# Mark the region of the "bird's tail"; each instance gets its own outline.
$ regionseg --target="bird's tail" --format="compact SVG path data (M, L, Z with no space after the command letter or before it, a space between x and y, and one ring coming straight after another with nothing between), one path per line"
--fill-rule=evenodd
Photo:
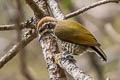
M107 56L106 55L100 47L101 46L92 46L91 48L97 52L98 56L99 56L105 61L107 61Z

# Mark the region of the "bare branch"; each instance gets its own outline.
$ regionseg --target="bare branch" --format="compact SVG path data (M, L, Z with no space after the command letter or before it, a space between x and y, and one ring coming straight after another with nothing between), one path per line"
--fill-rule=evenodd
M0 31L11 30L16 30L16 26L18 25L12 24L8 25L0 25ZM32 27L28 27L28 24L27 27L25 23L21 23L20 25L20 29L29 28L34 28Z
M0 68L1 68L10 60L21 50L20 46L23 45L23 47L21 48L23 48L34 39L37 37L36 33L34 31L33 33L29 35L25 35L25 37L23 37L22 41L19 42L21 43L16 44L13 46L12 47L5 55L0 58ZM27 32L30 33L30 31Z
M20 23L19 26L20 31L22 29L29 28L33 29L34 28L33 24L31 24L34 20L33 16L32 18L31 18L25 22ZM16 30L17 29L17 25L15 24L11 24L7 25L0 25L0 31L11 30Z
M16 25L15 24L11 24L9 25L0 25L0 31L9 30L16 30L16 26L15 28Z
M64 70L57 65L54 60L54 54L57 54L58 53L58 49L57 44L53 37L49 34L47 35L45 35L40 41L43 53L47 66L47 67L49 74L51 80L66 80L66 76L65 75Z
M57 0L47 0L49 6L55 18L62 20L64 19L64 16L59 7L56 1Z
M68 14L65 16L65 19L67 19L80 14L92 8L99 6L103 4L112 3L118 3L120 0L101 0L97 2L89 5L80 9L78 9L78 10Z
M48 15L44 9L43 8L44 5L42 4L44 4L42 0L25 0L29 6L30 6L34 13L36 17L41 18L45 16L46 15Z

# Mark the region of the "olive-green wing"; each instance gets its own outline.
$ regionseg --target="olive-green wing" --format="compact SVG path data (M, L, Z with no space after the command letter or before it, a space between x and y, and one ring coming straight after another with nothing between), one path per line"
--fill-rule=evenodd
M91 33L83 26L77 22L70 20L62 20L57 22L59 23L57 24L55 30L54 31L57 37L61 39L62 40L74 43L76 44L87 45L89 46L98 45L97 41Z

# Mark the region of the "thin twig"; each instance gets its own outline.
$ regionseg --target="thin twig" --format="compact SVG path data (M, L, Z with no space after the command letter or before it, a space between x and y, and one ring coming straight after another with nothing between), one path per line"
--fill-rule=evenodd
M0 25L0 31L5 31L12 30L16 30L17 25L13 24L9 24L11 25ZM20 25L20 29L30 28L34 28L32 27L29 26L28 28L29 23L26 27L26 23L21 23Z
M34 20L33 16L32 18L31 18L25 22L20 23L19 27L20 25L19 29L21 30L22 29L29 28L33 29L34 28L33 24L31 24ZM10 24L8 25L0 25L0 31L12 30L16 30L17 28L16 29L17 25L15 24Z
M65 18L66 19L73 17L82 13L92 8L99 6L103 4L110 3L118 3L120 0L101 0L97 2L89 5L80 9L77 10L73 12L66 15Z
M11 24L9 25L0 25L0 31L11 30L16 30L16 26L15 28L16 25L15 24ZM22 26L21 28L23 28Z

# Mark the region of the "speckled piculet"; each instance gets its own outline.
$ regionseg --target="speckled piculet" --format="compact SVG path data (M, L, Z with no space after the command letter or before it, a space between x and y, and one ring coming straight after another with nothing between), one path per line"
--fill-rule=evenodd
M62 43L62 47L64 47L68 52L73 54L74 55L80 54L84 52L82 51L86 51L89 47L90 48L96 52L96 54L98 54L105 62L107 59L107 58L105 54L101 48L100 49L100 45L95 38L84 26L77 22L72 20L59 20L52 17L45 17L43 18L38 22L37 27L37 32L40 33L40 28L42 27L39 27L43 24L48 22L48 25L51 21L51 23L53 22L55 23L55 27L53 31L54 31L55 35L60 39Z

